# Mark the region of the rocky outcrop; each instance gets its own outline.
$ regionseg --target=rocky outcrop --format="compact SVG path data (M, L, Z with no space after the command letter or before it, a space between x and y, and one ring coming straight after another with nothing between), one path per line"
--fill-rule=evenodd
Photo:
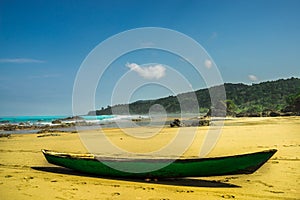
M79 116L71 116L73 117L69 117L62 119L59 120L61 121L84 121L84 118L83 118Z
M4 125L0 125L0 130L5 131L10 131L23 130L27 130L38 129L39 127L34 125L30 125L16 124L2 124Z
M11 137L11 134L5 133L1 133L0 136L0 138L4 137L8 137L7 138Z
M198 119L195 119L182 121L178 119L174 119L174 121L170 123L170 127L192 127L205 126L209 126L210 124L210 120L206 118L202 118Z
M209 126L210 124L210 120L206 119L200 119L195 121L190 125L193 126Z
M52 124L61 124L62 122L62 121L58 119L53 121L52 120Z
M295 116L300 115L295 112L284 112L268 110L269 111L257 112L258 113L250 112L244 112L236 114L236 117L278 117L291 116Z
M262 114L261 113L249 112L242 112L237 114L236 113L236 117L262 117Z
M170 127L181 127L185 125L178 119L174 119L174 121L170 123Z
M269 115L271 117L276 117L281 116L281 113L276 111L271 111Z

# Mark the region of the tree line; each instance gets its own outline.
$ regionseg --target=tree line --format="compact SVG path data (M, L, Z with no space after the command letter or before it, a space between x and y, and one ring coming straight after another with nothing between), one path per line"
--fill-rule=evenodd
M240 113L260 113L266 111L294 111L300 108L298 104L300 101L300 79L292 77L288 79L281 79L274 81L270 81L249 85L241 83L233 84L235 83L225 83L224 85L226 93L226 102L221 102L227 105L227 112ZM190 105L185 107L184 110L194 112L196 108L201 113L207 113L212 106L208 88L198 90L193 93L189 92L180 94L176 96L170 96L152 100L142 100L127 104L123 104L108 106L99 110L89 112L88 115L98 115L123 114L145 114L149 113L150 108L155 110L155 106L152 106L158 104L164 108L167 113L180 113L183 105ZM198 105L197 107L191 105L195 105L193 96L195 93ZM221 86L215 86L214 88L216 89ZM180 99L181 105L178 100L178 99Z

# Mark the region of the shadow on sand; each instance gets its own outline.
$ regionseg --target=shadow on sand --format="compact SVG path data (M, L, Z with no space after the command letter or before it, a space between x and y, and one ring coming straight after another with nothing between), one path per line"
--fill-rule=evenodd
M219 181L212 181L190 178L176 178L160 179L157 181L147 181L143 179L120 178L112 177L105 177L93 175L88 174L79 172L69 169L61 167L42 167L36 166L38 167L31 167L32 169L40 171L59 174L70 175L86 177L90 177L107 179L114 180L125 181L141 183L148 183L160 185L182 186L197 187L201 187L222 188L237 188L241 187L233 184L226 183L223 183Z

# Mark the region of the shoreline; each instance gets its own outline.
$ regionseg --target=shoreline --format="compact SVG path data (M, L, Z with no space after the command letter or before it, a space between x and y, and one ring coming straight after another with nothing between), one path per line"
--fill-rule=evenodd
M42 154L41 149L49 149L63 152L88 153L78 134L62 133L37 138L38 134L14 134L9 138L0 138L0 169L1 173L0 180L1 199L58 199L144 199L149 200L170 199L189 199L193 200L204 199L251 199L255 200L262 199L288 199L293 200L299 198L299 182L300 172L299 167L300 143L299 139L300 117L282 117L278 118L242 118L227 120L217 143L207 157L215 157L239 154L275 148L279 151L254 174L245 175L206 177L150 181L130 179L120 179L87 175L49 164ZM115 128L102 129L111 142L119 147L128 151L141 153L161 148L173 139L179 129L184 130L187 135L193 129L192 127L174 128L163 128L158 134L145 139L132 137ZM203 126L196 129L197 133L192 143L182 156L187 157L198 156L204 139L209 127ZM135 133L146 134L155 129L150 127L127 128ZM96 134L98 130L82 131L82 134Z
M9 126L15 127L15 124L0 124L0 135L5 134L36 134L45 133L50 132L48 133L56 132L75 133L79 131L85 131L101 129L122 128L132 128L136 126L141 127L149 127L162 126L161 122L161 118L156 118L153 124L151 124L151 119L144 118L141 120L137 118L133 118L126 121L117 122L113 121L103 124L95 124L97 123L87 124L83 125L79 123L78 125L74 124L62 124L62 126L54 124L51 126L36 126L24 127L20 129L12 130L8 131L3 128L5 126ZM224 122L224 126L235 125L229 122L245 121L255 123L255 122L260 123L266 120L275 119L273 120L280 119L287 119L300 118L300 116L288 116L266 117L235 117L227 116L226 118L222 118L219 120ZM172 117L168 117L165 121L163 127L170 127L170 123L171 123L176 119L180 119L183 123L202 120L202 116L198 117L188 118ZM204 118L204 120L213 122L214 121L220 121L216 118L213 119L209 118ZM206 125L200 125L197 127L208 126ZM183 127L188 127L192 125L182 126Z

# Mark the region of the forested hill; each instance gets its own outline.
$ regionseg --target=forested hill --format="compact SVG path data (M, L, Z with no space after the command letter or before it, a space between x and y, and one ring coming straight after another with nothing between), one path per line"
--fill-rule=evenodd
M300 94L300 78L290 78L288 79L281 79L274 81L269 81L256 84L248 85L240 83L237 84L229 83L224 84L226 92L226 98L233 103L234 110L236 113L249 112L262 112L266 110L270 110L279 111L285 108L290 103L289 101ZM144 114L148 113L151 106L155 104L160 104L169 113L180 113L180 106L176 96L170 96L168 97L152 100L142 100L129 104L129 109L131 114ZM195 92L198 100L200 109L199 112L207 112L211 105L211 102L208 89L200 89ZM89 112L89 115L102 115L111 114L112 106L99 110ZM127 104L113 105L114 114L122 114L126 113ZM178 94L186 97L187 101L188 99L189 93Z

